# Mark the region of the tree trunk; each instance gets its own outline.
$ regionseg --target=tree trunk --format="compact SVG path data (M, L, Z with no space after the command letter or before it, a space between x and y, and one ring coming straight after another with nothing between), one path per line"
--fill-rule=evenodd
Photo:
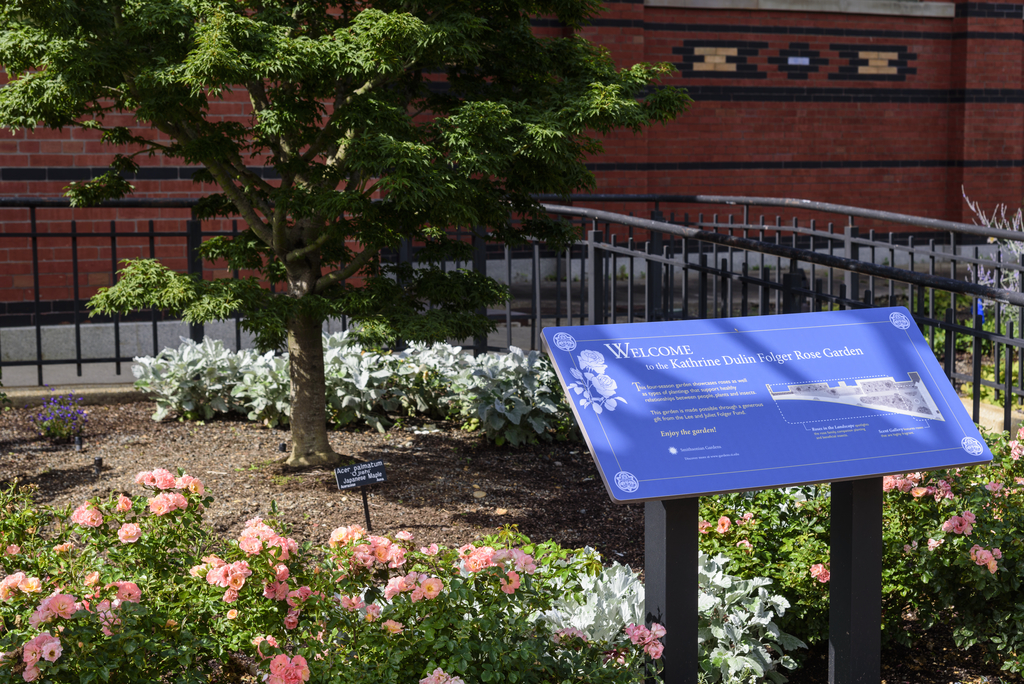
M288 319L288 345L290 382L292 451L285 465L298 466L331 465L340 462L340 457L329 445L327 434L325 377L322 332L322 322L294 312Z

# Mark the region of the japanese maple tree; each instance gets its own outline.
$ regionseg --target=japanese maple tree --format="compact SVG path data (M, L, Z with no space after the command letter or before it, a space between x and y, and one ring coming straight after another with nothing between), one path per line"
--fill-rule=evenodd
M595 0L63 0L6 0L0 4L0 59L9 80L0 90L0 124L9 128L88 128L111 146L112 164L103 176L66 188L75 206L84 206L131 193L130 176L140 156L156 154L203 168L194 180L218 185L220 192L202 198L200 216L241 216L248 228L235 237L217 237L202 244L202 257L259 275L252 278L200 280L145 259L126 261L115 285L98 293L90 303L96 312L113 313L157 306L193 323L224 319L238 311L261 349L288 347L292 388L292 464L330 463L338 459L327 441L322 331L324 320L347 314L361 334L376 341L459 339L485 334L493 326L475 311L505 301L508 290L480 273L442 268L446 261L468 258L469 245L448 235L450 227L484 228L491 240L513 244L531 236L562 245L573 236L570 226L547 216L532 194L567 194L593 186L584 160L602 150L598 136L618 128L638 131L652 122L668 122L684 110L689 100L681 89L650 87L672 67L642 64L618 70L605 51L571 32L553 39L535 36L530 16L554 16L568 29L579 27L601 9ZM385 263L380 254L407 238L421 244L416 265ZM250 114L233 117L216 114L218 102L246 95ZM136 126L107 125L109 114L134 114ZM282 285L271 294L266 281Z

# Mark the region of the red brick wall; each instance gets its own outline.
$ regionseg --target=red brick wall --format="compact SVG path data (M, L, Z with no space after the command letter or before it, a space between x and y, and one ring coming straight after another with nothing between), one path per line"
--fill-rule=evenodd
M646 6L635 1L606 3L607 11L581 31L588 38L607 47L620 66L642 61L666 61L677 65L664 87L686 87L695 101L690 111L670 125L653 127L642 134L617 133L605 139L605 154L592 160L600 192L745 195L802 198L953 220L970 220L960 190L986 205L1021 202L1024 160L1024 64L1021 4L957 3L955 17L937 18L808 12L689 9ZM0 197L59 196L69 180L84 180L108 163L112 153L87 132L38 130L0 139ZM189 197L213 190L190 183L191 170L159 157L139 160L145 169L135 183L138 197ZM31 296L26 259L31 240L0 237L0 301L21 300ZM145 218L164 218L157 225L180 231L187 211L121 210L115 214L92 210L75 213L80 232L109 230L109 220L117 219L119 230L146 230ZM80 241L82 297L88 296L103 277L88 272L109 269L110 253L102 238ZM40 257L50 260L47 297L67 291L70 273L57 239L40 240ZM39 210L40 230L68 231L68 211ZM27 211L2 209L2 235L27 230ZM234 118L246 114L242 95L218 107L218 113ZM558 34L566 30L549 20L535 21L539 33ZM142 238L132 250L148 257L148 242ZM678 206L665 209L696 212L700 208ZM173 239L159 239L166 250Z

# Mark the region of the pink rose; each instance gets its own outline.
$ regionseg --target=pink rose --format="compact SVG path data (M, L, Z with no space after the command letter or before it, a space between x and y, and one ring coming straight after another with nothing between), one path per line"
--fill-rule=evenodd
M66 594L57 594L49 598L48 606L51 611L57 615L64 618L71 618L77 610L76 602L73 596Z
M444 587L441 579L435 577L424 580L421 585L425 599L434 599L442 592Z
M404 624L389 619L382 623L382 627L390 634L400 634L404 629Z
M731 527L731 522L729 518L725 516L719 517L718 524L715 531L720 534L724 534L728 532Z
M15 544L11 544L6 547L5 551L6 555L17 555L21 550L20 546Z
M123 543L135 543L141 536L141 528L136 523L123 523L118 532L118 538Z
M115 508L117 512L127 512L132 510L132 500L125 496L124 494L119 495L117 503Z
M290 610L287 614L284 620L284 625L286 629L293 629L297 628L300 611L296 610Z
M141 599L141 591L136 583L128 581L120 581L107 586L116 586L117 590L117 599L134 603L139 603Z
M152 474L156 488L163 490L174 488L176 479L173 474L166 470L166 469L153 469Z
M103 521L103 517L101 512L89 503L85 503L76 508L71 517L73 523L86 527L99 527Z

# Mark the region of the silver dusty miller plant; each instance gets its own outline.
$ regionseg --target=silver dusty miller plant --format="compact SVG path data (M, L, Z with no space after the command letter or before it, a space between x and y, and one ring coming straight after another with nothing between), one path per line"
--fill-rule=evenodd
M711 557L701 552L698 558L699 652L702 682L727 684L783 683L788 681L778 668L794 669L797 663L785 652L807 647L802 641L780 630L773 619L783 614L790 604L784 597L770 593L766 588L772 581L765 578L742 579L728 574L723 570L729 559L724 556ZM563 581L562 590L550 609L538 617L555 629L574 628L584 633L590 641L606 641L630 623L643 624L646 615L644 587L637 575L627 566L615 563L594 575L581 575L573 581Z

